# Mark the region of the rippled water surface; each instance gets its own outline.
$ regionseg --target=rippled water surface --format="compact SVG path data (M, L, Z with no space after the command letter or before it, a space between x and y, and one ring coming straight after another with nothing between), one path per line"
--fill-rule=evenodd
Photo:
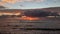
M37 30L39 29L35 30L36 29L29 30L25 30L25 28L44 28L45 29L45 28L49 29L47 28L54 29L60 29L60 20L56 19L52 20L47 19L49 20L43 20L33 21L21 20L15 17L15 18L8 17L10 18L6 17L8 18L0 18L0 33L3 34L59 34L60 32L59 30L40 30L41 29ZM21 29L22 28L24 29Z

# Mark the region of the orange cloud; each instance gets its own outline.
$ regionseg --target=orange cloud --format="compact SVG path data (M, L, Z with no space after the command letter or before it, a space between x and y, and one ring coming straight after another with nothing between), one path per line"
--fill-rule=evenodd
M16 3L17 0L2 0L2 2L7 3L11 3L12 4Z
M0 2L0 6L6 4L4 2Z

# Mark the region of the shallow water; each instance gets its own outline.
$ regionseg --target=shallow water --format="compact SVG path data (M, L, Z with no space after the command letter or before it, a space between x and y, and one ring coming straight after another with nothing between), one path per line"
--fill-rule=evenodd
M54 30L37 30L31 29L33 30L29 30L19 29L22 28L47 28L56 29L60 29L60 21L58 20L44 20L34 21L30 21L22 20L15 18L9 18L11 19L7 18L1 18L0 21L0 32L3 34L59 34L60 32L59 30L55 31L57 30L52 31Z

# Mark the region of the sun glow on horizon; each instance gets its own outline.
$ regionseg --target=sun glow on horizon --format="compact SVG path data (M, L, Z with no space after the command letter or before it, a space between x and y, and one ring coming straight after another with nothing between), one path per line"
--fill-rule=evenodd
M32 17L22 16L22 18L20 19L25 20L39 20L41 18Z

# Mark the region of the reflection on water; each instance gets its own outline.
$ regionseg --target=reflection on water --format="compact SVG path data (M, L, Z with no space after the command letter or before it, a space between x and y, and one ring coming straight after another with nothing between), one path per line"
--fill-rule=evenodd
M21 20L20 17L7 17L7 18L3 17L0 19L0 33L2 33L2 34L59 34L60 33L60 31L57 31L55 30L55 31L52 31L52 30L35 30L33 29L33 30L25 30L20 28L52 28L52 29L55 29L55 28L57 29L57 28L60 28L60 24L59 25L60 21L58 20L58 18L55 19L53 18L53 19L50 18L48 19L47 17L46 20L33 20L33 21L29 21L29 20ZM50 20L49 20L50 19Z

